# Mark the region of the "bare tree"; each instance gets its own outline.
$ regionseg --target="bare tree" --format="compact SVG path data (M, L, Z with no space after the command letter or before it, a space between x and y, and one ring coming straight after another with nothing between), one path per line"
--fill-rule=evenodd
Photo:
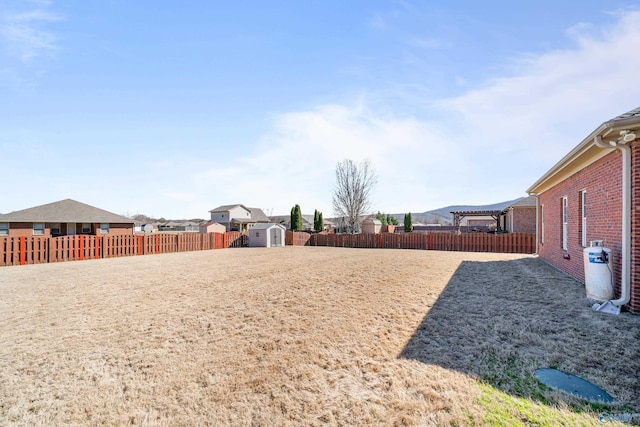
M357 232L360 217L370 208L370 195L377 181L377 177L374 169L369 159L359 162L355 162L350 159L344 159L336 165L336 184L334 189L332 198L334 213L344 218L345 223L349 226L351 233Z

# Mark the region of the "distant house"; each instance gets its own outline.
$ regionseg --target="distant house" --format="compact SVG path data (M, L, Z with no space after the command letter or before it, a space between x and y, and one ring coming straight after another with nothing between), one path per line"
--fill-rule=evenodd
M278 215L274 216L270 216L269 219L272 223L277 223L283 225L287 229L291 229L291 224L290 215ZM302 215L303 224L302 231L314 231L314 215ZM324 229L327 230L335 226L331 220L323 219Z
M253 226L249 231L249 246L254 247L278 247L285 246L285 227L279 224L269 223L260 223Z
M255 225L261 223L267 223L271 222L261 209L257 208L250 208L240 204L236 204L234 205L226 205L220 206L210 211L212 222L216 222L225 226L226 231L247 231Z
M81 234L104 235L126 235L134 233L134 221L126 217L97 208L71 199L66 199L61 201L51 203L5 214L0 216L0 237L5 236L59 236Z
M513 233L519 232L526 233L536 233L536 210L537 202L535 197L531 196L521 199L504 209L502 213L504 220L504 230Z
M225 233L227 228L223 225L216 222L210 221L204 223L199 226L199 232L204 234L205 233Z
M382 227L382 223L380 220L373 218L367 218L362 221L361 230L362 233L380 233Z
M538 238L538 255L550 264L584 282L585 278L583 252L591 241L599 240L611 250L610 264L614 287L619 298L611 302L613 306L620 307L626 305L634 312L640 313L640 137L640 107L602 123L526 191L537 198Z

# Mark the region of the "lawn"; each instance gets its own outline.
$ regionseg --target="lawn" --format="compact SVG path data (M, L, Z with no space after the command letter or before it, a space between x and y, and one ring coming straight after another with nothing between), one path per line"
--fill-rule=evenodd
M638 412L640 407L639 358L640 316L595 314L584 302L583 286L534 257L520 255L400 250L287 247L283 248L245 248L0 268L0 425L134 425L157 426L194 425L600 425L598 413ZM541 386L532 375L538 367L554 367L582 376L607 390L619 403L611 407L589 404Z

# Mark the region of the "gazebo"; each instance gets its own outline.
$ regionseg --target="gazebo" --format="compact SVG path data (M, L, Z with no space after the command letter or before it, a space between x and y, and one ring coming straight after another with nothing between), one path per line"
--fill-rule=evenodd
M489 217L493 218L496 222L496 232L502 231L501 222L500 220L503 214L501 210L480 210L478 211L454 211L450 212L453 216L453 223L459 232L462 219L466 217Z

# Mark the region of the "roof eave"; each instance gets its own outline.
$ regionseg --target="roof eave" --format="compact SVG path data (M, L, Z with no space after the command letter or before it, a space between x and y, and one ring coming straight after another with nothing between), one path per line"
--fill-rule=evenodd
M605 122L593 131L530 187L525 191L530 195L537 195L547 190L576 172L600 159L615 150L615 147L607 148L600 148L595 145L595 139L598 135L605 141L616 139L619 135L615 133L623 130L640 128L640 117L635 116L622 119L615 119ZM616 137L606 138L611 135Z

